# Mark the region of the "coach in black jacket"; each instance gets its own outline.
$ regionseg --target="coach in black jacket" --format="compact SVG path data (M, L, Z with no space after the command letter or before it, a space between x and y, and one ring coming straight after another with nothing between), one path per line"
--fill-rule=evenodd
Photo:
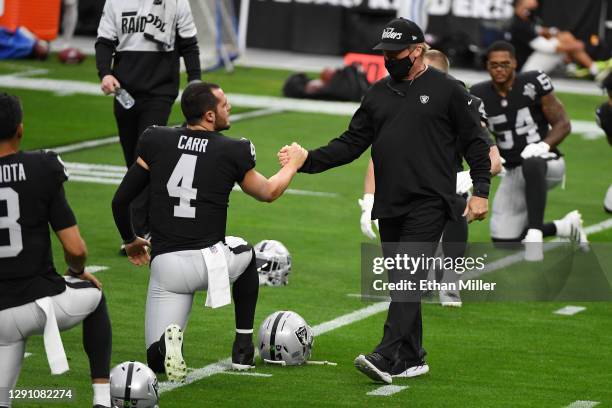
M309 151L307 159L300 171L306 173L317 173L354 161L371 145L375 173L376 189L372 218L378 220L384 255L391 258L398 251L414 256L431 256L439 240L448 217L466 216L468 221L484 219L487 213L490 172L489 147L479 135L481 129L479 115L472 98L459 81L423 63L423 55L427 49L421 29L410 20L394 19L383 30L381 43L374 48L385 51L385 64L391 76L376 82L367 93L351 121L348 130L325 146ZM392 376L413 377L427 372L422 345L421 309L419 291L413 291L411 296L391 292L392 298L382 340L373 353L359 356L355 361L357 368L373 379L391 383ZM474 186L474 193L466 208L456 209L456 154L458 150L465 153ZM407 277L396 270L389 270L389 282L395 282ZM391 243L417 243L401 249ZM282 165L286 159L285 150L281 149L279 156Z
M115 93L117 88L125 89L135 100L135 105L127 110L115 99L114 112L126 164L129 169L136 159L135 151L139 137L147 127L154 125L165 126L179 90L179 58L183 56L189 81L200 80L201 72L196 29L188 0L157 1L151 0L106 0L99 26L96 44L96 62L102 90L106 94ZM148 204L147 195L143 195L132 205L134 228L140 237L150 232L147 224Z

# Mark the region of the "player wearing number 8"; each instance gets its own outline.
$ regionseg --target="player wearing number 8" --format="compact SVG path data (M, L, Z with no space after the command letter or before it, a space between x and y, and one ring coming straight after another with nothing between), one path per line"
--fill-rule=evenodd
M255 363L252 335L259 280L252 248L242 239L225 236L229 196L236 182L248 194L261 201L273 201L283 193L306 158L307 152L296 144L291 146L291 163L268 180L255 170L255 148L249 140L226 137L220 132L230 128L229 114L231 106L219 85L204 83L195 83L188 86L182 94L181 107L188 126L179 128L151 127L144 132L139 142L137 162L129 169L113 200L113 212L117 226L126 245L126 251L131 262L140 266L148 263L147 241L134 235L130 220L129 204L145 187L150 186L151 252L151 273L147 301L145 323L148 364L156 373L164 370L171 380L185 379L186 369L181 350L183 335L195 291L207 289L207 305L218 307L230 303L229 286L233 283L233 298L235 306L236 334L232 355L234 368L249 369Z
M487 52L487 68L492 79L470 87L470 92L483 100L490 128L495 137L507 171L494 198L490 227L492 239L496 242L514 242L522 240L527 244L526 259L539 260L543 257L541 244L544 237L553 235L577 239L586 245L586 236L582 228L582 220L578 211L572 211L562 219L549 223L544 223L547 190L561 183L565 176L565 161L557 147L571 131L570 121L560 100L555 96L552 83L547 74L541 71L515 72L517 63L513 46L503 41L492 43Z
M20 371L27 339L34 335L43 334L46 353L52 374L61 374L69 369L59 331L68 329L83 322L83 345L89 359L94 395L93 408L110 407L110 399L108 382L111 348L111 328L105 300L99 281L85 269L87 249L78 229L75 217L65 197L63 184L68 178L62 162L55 153L42 151L26 152L19 150L23 134L22 111L18 98L5 94L0 95L0 407L11 407L11 397L9 392L15 388ZM53 264L49 228L50 224L63 246L65 260L69 268L64 279L57 273Z

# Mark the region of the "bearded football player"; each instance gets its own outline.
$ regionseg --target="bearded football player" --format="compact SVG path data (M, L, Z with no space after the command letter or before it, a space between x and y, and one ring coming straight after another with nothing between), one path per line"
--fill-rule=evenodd
M248 194L261 201L271 202L283 194L308 153L296 143L289 147L292 162L268 180L255 170L255 148L249 140L230 138L219 132L230 128L229 114L231 106L219 85L204 83L193 83L182 93L181 106L187 125L179 128L153 127L146 130L139 142L137 162L129 169L113 199L113 212L116 224L126 246L126 252L131 262L139 266L150 263L147 248L151 246L151 271L146 305L145 332L148 365L156 372L166 372L169 380L182 381L186 376L186 365L182 356L183 335L196 291L207 290L206 305L215 308L230 304L230 285L235 308L236 334L232 352L233 369L244 370L254 367L253 323L258 294L259 280L253 248L242 239L225 237L229 196L236 183ZM151 242L136 236L132 229L129 204L149 185L151 193Z
M494 198L490 226L491 236L494 242L514 242L535 243L539 245L529 245L526 252L526 260L541 260L543 256L542 237L553 236L568 238L585 243L587 239L582 226L582 217L576 209L561 219L544 224L544 215L548 190L562 183L565 176L565 161L558 147L571 131L570 121L560 100L555 96L551 79L542 71L515 72L517 65L514 48L509 42L499 41L492 44L487 51L487 68L492 79L472 86L471 93L482 99L489 122L489 127L496 139L500 153L505 162L506 173Z

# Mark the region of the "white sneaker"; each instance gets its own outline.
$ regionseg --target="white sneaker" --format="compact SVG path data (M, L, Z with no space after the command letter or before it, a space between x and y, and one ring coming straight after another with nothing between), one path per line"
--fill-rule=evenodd
M164 366L167 377L169 381L184 382L187 374L187 367L182 355L183 333L180 327L175 324L171 324L166 328L164 333L165 349L165 355Z
M459 292L458 290L439 290L439 296L440 304L444 307L455 307L459 308L462 307L462 303Z
M416 377L422 375L423 375L429 372L429 366L425 363L421 364L423 365L419 365L407 368L406 370L398 374L393 375L392 377L397 378L409 378Z
M525 237L522 241L525 247L525 252L524 257L526 261L534 262L537 261L542 261L544 257L543 254L543 234L541 230L535 229L529 229Z
M588 250L588 238L586 233L584 230L582 216L578 210L574 210L567 214L560 220L553 221L557 229L557 236L563 238L567 238L574 242L578 242L582 249Z

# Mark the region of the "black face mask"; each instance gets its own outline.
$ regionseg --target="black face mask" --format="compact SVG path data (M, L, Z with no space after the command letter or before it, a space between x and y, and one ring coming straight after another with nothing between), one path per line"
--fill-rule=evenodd
M385 67L389 73L392 78L396 81L400 81L407 77L407 76L414 64L414 63L410 58L411 52L409 55L401 59L385 59Z

